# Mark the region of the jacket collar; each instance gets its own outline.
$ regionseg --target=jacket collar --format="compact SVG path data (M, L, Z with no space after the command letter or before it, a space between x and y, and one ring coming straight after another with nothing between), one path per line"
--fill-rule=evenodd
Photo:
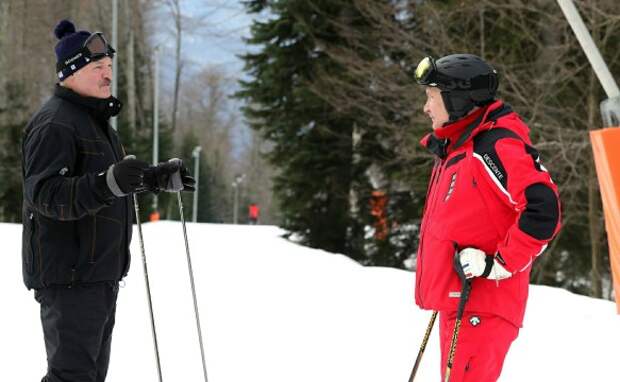
M451 152L464 144L481 131L491 128L498 118L512 112L511 107L498 100L456 121L447 124L431 133L427 134L421 141L421 144L434 154L443 159Z
M122 104L119 100L112 96L108 98L104 99L82 96L70 89L57 84L54 93L54 95L74 104L81 106L87 109L90 114L97 119L107 123L110 117L118 115L122 108Z

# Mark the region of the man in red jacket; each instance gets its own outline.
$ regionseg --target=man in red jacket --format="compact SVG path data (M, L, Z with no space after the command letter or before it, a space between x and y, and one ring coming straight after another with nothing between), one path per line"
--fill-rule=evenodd
M416 81L425 86L427 100L423 110L431 119L433 132L422 138L422 144L437 156L428 189L417 256L415 299L420 308L439 311L443 380L462 284L453 266L456 253L466 277L471 280L471 292L465 308L450 378L451 382L471 381L484 382L496 381L499 377L506 354L522 325L528 295L529 277L533 260L543 252L560 227L560 206L557 188L531 144L528 127L510 106L495 98L499 79L496 70L480 58L469 54L454 54L435 60L428 56L419 63L415 73Z
M251 203L248 209L249 224L251 225L255 225L258 223L259 211L259 207L255 203Z

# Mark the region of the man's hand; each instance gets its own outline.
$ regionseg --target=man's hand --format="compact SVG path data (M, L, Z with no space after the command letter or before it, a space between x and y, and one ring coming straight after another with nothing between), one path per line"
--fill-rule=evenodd
M195 191L195 182L194 178L190 176L188 170L180 159L174 158L166 162L161 163L156 166L152 166L145 170L144 177L144 185L148 191L156 192L156 193L161 191L170 192L188 191L191 192Z
M144 171L149 167L148 163L138 160L133 156L129 156L110 167L105 174L106 183L111 192L117 197L122 197L134 192L142 188Z
M488 256L481 250L474 248L466 248L459 252L459 260L466 278L482 277L493 280L500 280L508 278L512 276L495 258L494 256Z

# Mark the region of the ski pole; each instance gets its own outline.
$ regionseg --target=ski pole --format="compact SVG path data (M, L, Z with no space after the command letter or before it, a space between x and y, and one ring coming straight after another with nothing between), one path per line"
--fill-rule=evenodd
M198 308L193 272L188 241L186 229L186 224L184 216L183 204L181 196L181 191L177 192L180 216L182 224L185 243L188 267L194 306L195 315L197 328L200 347L204 378L205 382L208 382L206 365L203 342Z
M136 221L138 229L142 260L145 282L146 286L147 298L150 316L150 320L155 353L156 359L159 382L162 382L162 377L160 357L155 325L152 303L148 273L143 236L140 218L140 212L137 195L134 192L133 199L135 209Z
M456 319L450 346L447 363L444 382L449 382L455 354L458 336L460 329L465 305L469 297L471 289L471 281L467 279L463 271L460 261L459 251L457 250L454 257L454 267L462 283L462 289L457 312Z
M414 365L408 382L413 382L416 374L424 352L426 347L433 328L438 313L437 311L433 311L432 315L427 328L420 348Z

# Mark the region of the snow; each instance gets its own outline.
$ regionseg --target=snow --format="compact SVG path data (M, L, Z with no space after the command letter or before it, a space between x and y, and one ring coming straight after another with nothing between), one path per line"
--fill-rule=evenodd
M264 381L269 382L403 382L407 380L431 312L419 310L413 302L413 273L405 271L375 267L364 267L343 256L303 247L281 238L282 230L271 226L238 226L187 223L210 382ZM611 302L576 295L557 288L533 286L523 330L508 354L501 382L546 381L584 381L617 380L617 345L620 341L620 321ZM181 225L177 222L157 222L143 225L164 381L203 381L202 370ZM0 363L4 380L38 381L45 372L46 362L38 305L22 284L20 255L21 225L0 224L0 239L4 261L0 273L0 290L4 297L0 319ZM108 382L157 380L137 230L132 245L132 268L119 295L117 317ZM435 327L416 381L439 381L438 331Z

